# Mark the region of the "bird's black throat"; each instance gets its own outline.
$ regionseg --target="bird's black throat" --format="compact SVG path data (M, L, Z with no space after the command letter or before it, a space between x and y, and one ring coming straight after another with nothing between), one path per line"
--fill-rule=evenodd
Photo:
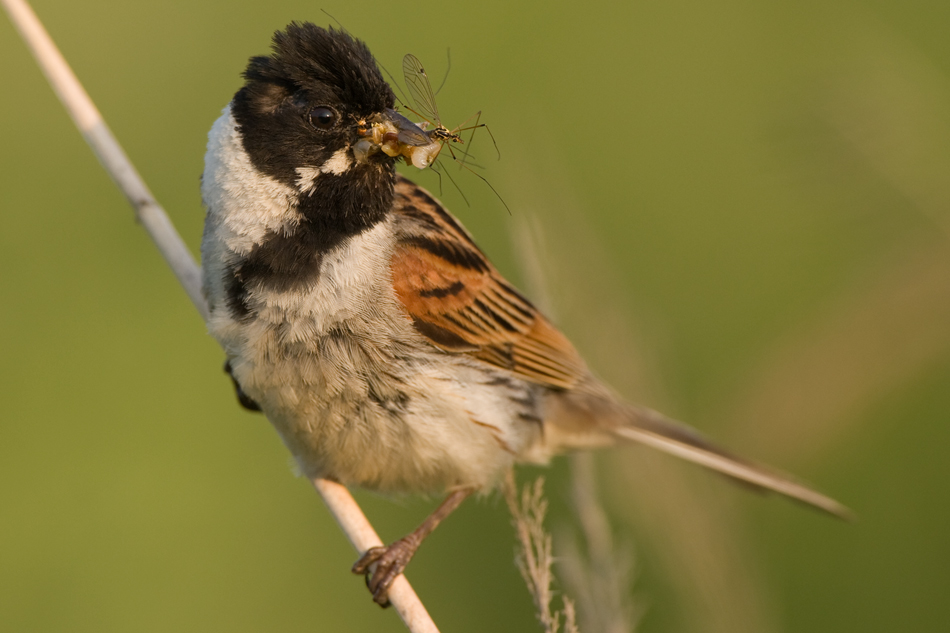
M311 191L301 194L297 208L303 220L292 228L279 232L270 232L226 274L228 305L235 318L247 319L252 316L252 293L304 291L318 283L324 254L346 241L370 229L385 219L393 208L395 173L392 168L380 170L374 165L353 167L342 175L322 174L317 178Z

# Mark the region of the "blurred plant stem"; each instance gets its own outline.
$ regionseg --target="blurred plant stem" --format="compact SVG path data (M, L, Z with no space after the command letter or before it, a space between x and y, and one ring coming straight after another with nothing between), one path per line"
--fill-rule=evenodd
M598 491L595 457L590 452L569 455L571 478L570 498L575 520L581 529L579 535L565 526L557 535L558 564L565 586L578 601L581 627L584 631L607 633L632 633L636 628L642 609L633 603L632 590L633 557L629 547L616 548L609 519L600 502Z

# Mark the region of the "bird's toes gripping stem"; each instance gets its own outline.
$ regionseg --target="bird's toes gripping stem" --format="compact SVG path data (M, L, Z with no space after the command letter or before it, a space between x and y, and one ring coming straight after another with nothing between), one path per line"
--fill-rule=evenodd
M356 574L365 575L367 586L372 594L375 602L384 608L389 606L388 592L392 583L398 575L402 573L422 541L411 534L406 537L396 541L388 546L369 548L352 568L352 572Z

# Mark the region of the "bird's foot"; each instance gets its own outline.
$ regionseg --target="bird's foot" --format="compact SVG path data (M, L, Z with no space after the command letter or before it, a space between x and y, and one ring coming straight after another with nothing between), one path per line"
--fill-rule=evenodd
M382 607L389 607L388 593L392 583L398 575L402 573L421 543L421 539L415 538L413 533L387 546L370 548L363 555L352 567L352 572L356 574L365 575L367 587L373 595L373 600Z

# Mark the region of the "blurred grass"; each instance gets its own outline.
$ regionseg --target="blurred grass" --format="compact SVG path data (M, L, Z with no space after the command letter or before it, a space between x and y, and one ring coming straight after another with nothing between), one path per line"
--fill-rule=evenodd
M526 217L544 232L546 280L559 321L601 374L626 394L678 416L758 457L794 471L854 507L862 521L844 526L776 500L760 498L636 448L606 453L602 468L614 522L638 547L637 595L649 605L640 631L940 631L946 620L943 596L950 587L950 546L945 538L950 362L948 308L950 117L950 47L945 36L950 4L886 0L772 5L742 0L658 4L481 3L476 7L381 4L357 12L344 3L323 4L396 72L403 54L412 51L440 78L448 46L454 63L438 102L446 124L482 109L503 154L496 163L485 137L475 142L486 175L513 209L511 218L478 178L458 175L471 208L446 184L443 197L508 276L523 282L508 234ZM8 22L0 19L0 209L0 359L4 419L0 431L0 630L403 630L393 614L373 608L360 581L346 572L355 557L307 484L291 477L284 448L264 421L237 409L216 348L121 198L80 140ZM313 4L49 2L34 6L189 244L197 251L203 218L197 187L207 129L238 86L246 58L266 51L271 32L292 20L329 21ZM512 562L513 542L503 505L494 499L466 505L425 544L409 574L443 631L533 631L530 601ZM399 537L419 521L431 503L359 496L384 538ZM563 462L548 477L553 515L565 512ZM438 192L433 174L411 175Z

